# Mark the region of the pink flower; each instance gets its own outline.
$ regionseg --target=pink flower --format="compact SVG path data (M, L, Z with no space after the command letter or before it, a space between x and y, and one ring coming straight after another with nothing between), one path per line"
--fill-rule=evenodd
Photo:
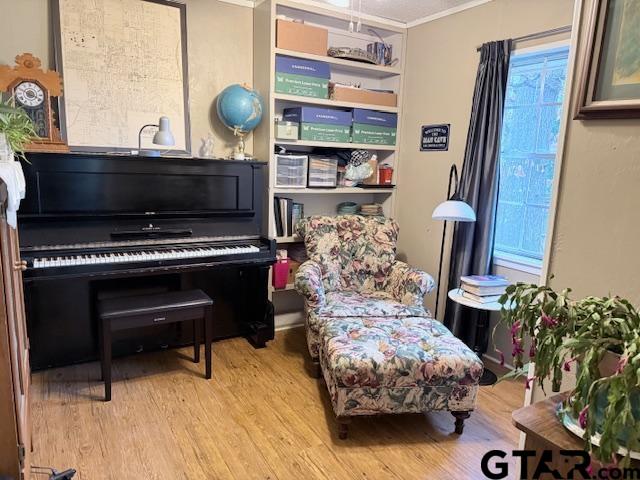
M531 377L526 379L525 380L525 386L528 391L531 387L531 383L535 380L535 377Z
M512 356L515 357L523 353L524 353L524 349L522 348L522 344L521 340L517 338L513 338L512 340L513 344Z
M593 465L591 462L586 469L586 471L590 477L593 477Z
M628 362L628 357L621 357L619 361L618 362L616 370L616 374L618 374L622 373Z
M500 361L500 365L503 366L505 365L505 359L504 354L501 350L497 349L495 349L496 351L499 355Z
M521 323L518 319L511 327L510 332L512 337L515 337L520 329L521 325Z
M579 422L580 426L584 429L587 425L587 421L588 411L589 406L587 405L580 411L579 416Z
M544 325L551 328L557 326L559 322L558 321L558 320L547 315L543 313L541 317Z
M571 363L575 361L577 359L574 357L564 362L563 368L565 372L570 372L571 368Z

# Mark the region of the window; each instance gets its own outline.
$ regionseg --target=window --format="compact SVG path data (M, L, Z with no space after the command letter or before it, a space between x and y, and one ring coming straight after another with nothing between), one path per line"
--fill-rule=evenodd
M511 59L506 96L500 154L500 177L494 255L499 258L508 258L529 265L540 266L543 255L551 200L554 170L564 97L569 46L529 53L514 54Z

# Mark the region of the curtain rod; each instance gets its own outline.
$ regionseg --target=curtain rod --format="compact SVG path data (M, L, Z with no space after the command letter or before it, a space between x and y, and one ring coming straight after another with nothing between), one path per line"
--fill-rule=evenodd
M531 34L518 37L512 39L513 44L519 42L537 39L555 35L563 33L568 33L572 31L572 25L567 25L565 26L556 28ZM481 46L477 47L477 51L481 51Z

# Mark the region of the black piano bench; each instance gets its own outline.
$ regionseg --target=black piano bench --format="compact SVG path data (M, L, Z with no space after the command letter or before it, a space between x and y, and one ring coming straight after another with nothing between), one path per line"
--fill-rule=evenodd
M112 352L111 336L112 332L170 323L177 323L187 321L193 321L194 338L194 363L200 363L200 343L201 325L204 324L205 353L205 379L211 379L211 352L213 320L213 300L200 290L190 290L188 291L174 291L150 295L112 298L100 300L98 305L101 366L102 378L105 385L105 401L111 401L111 374Z

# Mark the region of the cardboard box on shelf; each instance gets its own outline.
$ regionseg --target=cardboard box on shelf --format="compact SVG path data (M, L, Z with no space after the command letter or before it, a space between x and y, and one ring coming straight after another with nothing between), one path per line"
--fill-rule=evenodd
M294 284L295 282L295 276L301 264L301 263L297 261L290 258L289 259L289 267L287 284Z
M275 68L275 91L279 93L326 99L328 98L328 87L330 75L330 65L323 62L300 59L279 55L277 54Z
M355 143L360 143L380 145L395 145L397 134L397 114L393 113L380 112L366 109L353 109L353 130L352 141Z
M352 118L350 111L313 107L294 107L283 110L283 120L300 123L300 140L350 143Z
M397 107L397 95L394 93L357 88L331 83L330 81L329 86L330 98L333 100L382 106Z
M328 48L328 30L321 27L312 26L307 24L278 19L276 21L276 46L283 49L318 55L326 56Z

